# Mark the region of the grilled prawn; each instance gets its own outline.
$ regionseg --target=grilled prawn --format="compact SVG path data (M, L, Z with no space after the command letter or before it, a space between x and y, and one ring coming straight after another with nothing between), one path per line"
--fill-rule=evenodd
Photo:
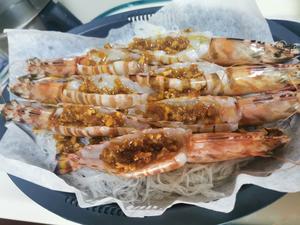
M216 64L225 66L251 64L272 63L278 63L287 61L299 55L300 53L300 49L295 46L285 44L284 42L279 42L272 44L258 41L229 38L212 38L198 32L178 32L176 33L170 33L165 35L161 35L148 38L134 38L132 42L128 44L128 49L135 53L142 55L140 62L145 62L148 64L170 64L178 62L193 62L201 60L205 60Z
M135 178L153 175L178 169L187 163L210 163L228 160L258 156L268 156L272 150L288 142L290 139L279 130L273 129L268 129L252 132L216 133L191 134L189 131L182 129L163 128L165 129L148 129L138 133L130 134L114 138L108 141L95 145L84 146L74 154L61 154L57 156L58 163L55 172L58 174L64 174L78 169L82 167L86 167L115 174L121 176L129 178Z
M10 90L16 95L26 99L36 100L45 103L72 103L103 106L122 109L145 103L149 95L152 91L150 88L141 86L125 77L113 76L105 74L89 77L74 76L69 78L57 78L49 77L36 80L32 80L30 75L22 77L13 85L11 85Z
M123 60L101 63L94 63L81 61L76 58L72 59L62 59L43 61L37 58L27 60L27 72L39 78L50 76L55 77L66 77L71 76L76 74L81 75L92 75L107 74L123 76L127 76L131 74L146 72L150 71L152 68L156 68L155 66L151 66L144 64L142 64L137 61L129 60L130 61Z
M150 70L149 65L173 64L179 62L194 62L204 60L225 66L251 64L278 63L285 62L299 55L300 49L294 46L285 44L284 42L278 42L273 44L256 41L245 40L230 38L212 38L201 33L193 32L176 32L152 37L144 39L142 38L134 38L133 41L126 46L120 46L98 49L93 49L84 55L66 59L58 59L42 61L36 58L28 60L28 73L40 76L48 75L63 76L78 74L94 75L102 72L117 75L125 75L134 74L140 72L146 72Z
M67 104L59 106L43 105L38 103L28 102L18 103L17 101L13 101L2 106L2 113L6 119L27 124L38 130L45 129L61 135L81 137L97 137L102 136L109 137L123 135L136 131L136 129L142 129L150 127L146 124L138 121L133 118L128 117L121 113L115 110L102 107L87 106Z
M144 68L143 65L138 64L137 61L140 57L138 54L132 53L125 49L118 49L104 48L102 49L92 49L88 51L85 55L73 57L74 58L56 59L43 61L37 58L32 58L27 61L27 69L30 74L34 74L40 77L46 76L48 75L60 77L64 77L69 75L80 74L90 74L90 75L102 73L106 73L118 75L124 75L139 72L147 71L147 67Z
M194 132L235 131L241 126L258 125L285 119L299 112L299 108L300 93L296 91L282 91L275 93L269 93L257 94L249 96L239 97L213 96L188 97L174 98L151 102L128 109L122 113L112 109L106 109L99 107L84 105L79 106L73 105L66 105L48 110L35 103L19 104L15 102L4 105L2 111L6 118L16 121L28 123L39 129L46 129L50 121L51 127L47 129L56 129L56 132L67 135L84 136L94 136L101 135L100 131L93 131L97 128L81 128L88 126L98 126L119 127L129 127L137 129L142 129L150 125L157 127L178 127L192 130ZM106 117L109 120L99 124L98 118L102 121L101 113L97 114L98 110L103 113L111 113L108 115L118 115L124 122L116 124L115 118ZM68 125L68 123L64 124L58 124L51 121L67 121L71 120L72 129L64 127L62 128L52 128L53 124L60 125ZM123 133L129 131L125 129ZM111 128L113 131L117 128ZM105 131L111 130L106 128Z
M157 92L162 94L163 99L170 96L175 97L183 93L194 96L207 95L222 95L231 96L248 94L276 90L282 90L291 87L297 88L300 83L300 64L287 64L265 65L251 65L228 67L224 68L207 62L200 62L196 63L179 63L153 70L146 74L142 74L130 75L129 78L144 87L150 87Z
M299 108L300 93L296 91L282 91L274 93L262 93L249 96L239 97L214 96L186 97L167 99L161 101L151 102L145 105L138 106L128 110L128 114L137 118L142 118L152 125L158 127L178 127L190 129L194 132L204 132L237 130L239 126L260 125L271 122L288 118L293 115L299 112Z
M12 92L21 97L48 103L66 102L73 103L99 105L116 108L127 108L141 104L145 104L149 99L155 100L179 97L184 95L188 96L197 97L203 95L223 95L230 96L241 95L276 90L284 90L288 88L298 88L300 81L300 64L294 64L263 65L249 66L238 66L225 68L206 62L199 63L183 63L175 64L157 69L145 74L130 75L127 77L122 77L104 74L95 76L74 76L66 78L57 78L49 77L36 80L33 76L27 76L20 78L18 82L11 87Z

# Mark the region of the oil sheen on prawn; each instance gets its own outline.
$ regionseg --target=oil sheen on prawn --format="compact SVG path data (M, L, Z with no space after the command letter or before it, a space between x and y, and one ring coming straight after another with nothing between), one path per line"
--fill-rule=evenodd
M163 129L148 129L138 133L121 136L99 144L85 146L74 154L61 154L57 156L57 166L55 172L61 174L71 172L83 167L87 167L129 178L135 178L163 173L175 170L183 166L187 163L210 163L234 159L258 156L268 156L272 150L288 142L289 138L279 130L275 129L267 129L251 132L219 133L214 134L210 133L196 134L191 134L188 130L180 129L165 128Z
M70 103L102 106L107 107L124 109L140 104L145 103L149 95L153 91L147 87L142 87L136 83L125 77L114 76L112 75L103 74L97 76L85 77L75 76L67 78L59 78L49 77L36 80L32 80L30 76L21 77L15 84L11 85L10 90L16 95L23 98L39 101L43 103L49 103L53 104L60 103Z
M59 134L67 136L86 137L110 137L122 135L134 132L138 129L144 129L150 126L146 124L138 121L123 114L122 113L112 109L102 107L79 105L66 104L58 106L42 105L38 103L28 102L21 102L13 101L2 106L2 113L7 120L12 120L16 122L26 123L31 126L36 130L46 129L56 134Z
M63 77L72 75L81 74L96 75L102 73L107 73L117 75L125 75L134 73L139 72L147 71L147 67L144 68L143 65L138 64L136 60L138 60L140 56L125 49L118 49L105 48L101 49L91 49L84 55L71 58L61 59L55 59L51 60L43 61L37 58L32 58L27 61L27 69L29 74L33 74L38 77L51 76Z
M211 37L199 32L183 32L171 33L173 32L162 35L154 36L146 39L140 38L134 38L133 41L126 46L109 46L109 48L93 49L84 55L66 59L59 59L47 61L42 61L36 58L28 60L28 73L40 76L49 75L64 76L78 74L82 74L93 75L101 72L119 75L125 75L134 74L140 72L146 72L150 69L145 65L152 65L171 64L179 62L195 62L204 60L224 66L258 64L270 64L286 62L300 54L300 49L282 42L270 43L266 43L258 41L229 38L223 38Z
M125 124L116 125L112 119L108 116L104 121L108 124L92 124L98 126L121 127L134 128L139 130L148 126L181 128L190 129L193 133L202 132L207 132L234 131L243 126L261 125L267 123L285 119L299 112L299 108L300 93L297 91L290 91L289 90L271 93L263 93L240 97L216 96L184 97L151 102L146 104L133 107L121 112L111 109L106 109L102 107L89 106L85 105L75 107L75 106L52 107L51 110L34 103L20 104L13 102L2 106L2 111L7 120L11 119L16 121L30 124L37 128L44 128L45 124L48 124L49 116L53 113L58 116L63 113L65 119L70 119L73 115L78 123L70 124L74 127L69 131L56 131L59 133L88 136L96 136L97 132L90 128L86 135L83 130L88 129L83 127L90 126L89 122L99 118L103 120L99 113L98 117L96 112L101 110L111 115L118 115ZM90 111L94 113L89 117L85 117ZM66 127L69 124L58 124ZM88 124L82 124L83 121ZM123 133L128 131L125 129Z
M150 87L158 93L163 93L163 98L167 96L175 97L183 93L187 95L199 96L202 95L224 95L229 96L242 95L277 90L282 90L291 87L297 88L300 83L300 64L287 64L265 65L251 65L227 67L222 67L206 62L199 62L197 63L178 63L163 67L153 70L146 74L129 75L129 78L144 87Z

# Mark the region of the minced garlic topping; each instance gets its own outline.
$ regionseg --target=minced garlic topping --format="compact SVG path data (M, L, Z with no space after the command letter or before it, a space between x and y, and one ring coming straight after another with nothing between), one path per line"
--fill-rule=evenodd
M134 38L132 43L129 44L128 47L131 51L137 49L142 51L151 50L151 51L156 50L162 50L169 54L175 54L178 52L185 50L189 45L189 39L183 36L174 37L169 36L160 38L155 39L147 38L146 39L142 38Z
M149 104L146 112L144 117L150 118L154 121L174 121L183 122L187 124L192 124L202 120L210 120L215 121L219 116L217 108L213 105L206 105L202 103L198 103L193 105L185 105L181 106L162 103L153 103Z
M164 134L158 133L154 134L144 134L140 137L133 140L125 140L120 143L112 143L108 148L104 150L100 158L109 166L115 170L118 173L133 171L137 169L145 166L151 164L151 162L158 160L162 160L166 158L171 154L177 152L179 147L178 142L172 139L167 137Z
M109 114L105 114L98 111L92 107L87 106L73 105L68 105L63 107L63 111L59 116L53 115L50 120L52 123L60 125L64 125L85 126L105 126L112 127L123 126L124 122L123 115L119 112L114 112Z
M58 155L59 154L63 153L66 154L71 153L75 153L81 149L85 144L83 142L81 137L69 136L65 136L56 134L55 136L54 134L54 138L56 142L56 147ZM102 143L100 142L110 139L107 137L91 137L93 138L88 138L88 144L90 145L97 144Z
M123 85L120 79L118 79L118 78L114 80L114 88L98 88L91 77L85 77L80 85L78 90L81 92L89 93L106 94L112 95L119 94L128 94L133 93L132 90L131 90ZM100 83L102 81L100 77L99 80Z
M202 78L204 75L203 71L199 70L197 65L196 64L192 64L188 67L176 68L166 67L164 71L157 73L154 72L156 71L150 71L149 74L153 76L164 76L169 78L188 79L198 78Z

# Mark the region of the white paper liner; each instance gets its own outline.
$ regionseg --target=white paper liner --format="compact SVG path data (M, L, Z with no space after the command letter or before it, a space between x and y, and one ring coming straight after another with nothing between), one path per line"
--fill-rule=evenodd
M111 42L116 42L127 43L134 36L146 37L151 36L169 31L183 30L184 29L191 28L195 31L212 33L215 36L231 37L244 39L265 41L266 42L272 42L273 40L269 27L265 19L262 15L257 6L255 1L251 0L239 0L241 1L229 0L224 1L222 0L184 0L174 0L165 6L150 18L149 23L141 22L135 22L118 29L111 30L107 38Z
M197 31L200 30L204 32L208 31L218 36L236 37L266 41L271 41L272 37L265 21L258 10L254 2L250 0L238 1L243 3L236 4L236 1L197 1L193 0L181 1L175 0L150 19L154 26L144 23L137 23L112 31L107 39L88 38L56 32L45 32L29 30L14 30L8 31L9 46L10 74L11 83L17 77L25 74L25 62L28 58L37 57L43 59L64 57L81 54L89 48L96 47L108 41L127 42L134 34L145 35L164 32L165 30L154 25L157 24L162 25L169 30L181 29L190 27ZM0 168L8 173L22 178L50 189L55 190L75 193L80 207L87 207L116 202L127 216L137 217L161 215L166 209L177 203L185 203L223 212L230 212L233 208L237 192L243 184L254 184L271 189L286 192L293 192L300 191L300 167L288 162L283 163L274 159L265 159L255 160L246 167L247 174L242 173L215 190L221 192L226 196L218 200L208 202L203 196L197 197L179 197L174 201L168 202L160 200L157 204L141 206L132 206L111 197L105 197L101 199L93 199L89 194L69 185L62 179L50 171L54 168L54 152L39 147L26 133L13 123L8 123L8 129L0 143L0 157L1 161ZM297 161L300 157L299 141L298 137L300 131L297 127L299 118L295 117L291 134L293 141L281 151L280 157ZM51 145L46 137L38 141L44 141L44 145Z

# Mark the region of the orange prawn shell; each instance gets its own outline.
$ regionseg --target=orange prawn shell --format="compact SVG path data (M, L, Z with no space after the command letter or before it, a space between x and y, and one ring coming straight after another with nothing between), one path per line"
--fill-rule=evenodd
M210 133L196 134L192 136L190 140L187 154L188 158L188 162L193 163L208 163L228 160L242 158L258 156L267 156L270 151L288 142L289 140L288 136L284 135L280 130L274 129L265 129L258 131L253 132L227 133L224 132L220 133Z

